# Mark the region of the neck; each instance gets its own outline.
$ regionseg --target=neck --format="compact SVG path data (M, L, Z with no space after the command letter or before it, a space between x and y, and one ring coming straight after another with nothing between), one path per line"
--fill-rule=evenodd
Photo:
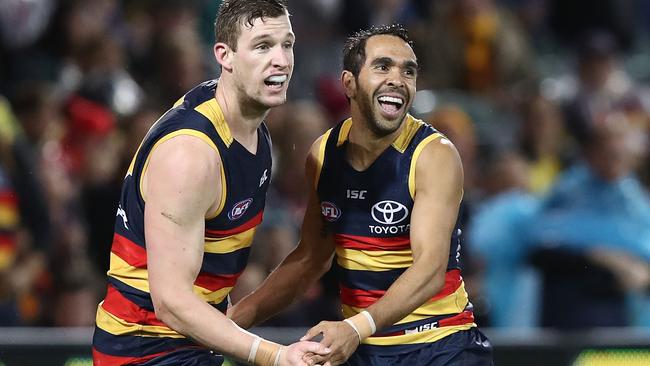
M232 136L236 140L245 147L250 150L255 150L257 142L257 130L268 113L269 108L262 108L258 105L252 105L251 100L244 100L237 92L236 86L226 78L221 78L218 83L215 94L215 98L221 109Z
M391 145L400 134L404 124L402 123L398 129L387 135L381 136L376 134L372 129L368 127L371 122L366 119L360 114L352 113L352 125L348 137L347 159L352 166L358 170L365 170Z

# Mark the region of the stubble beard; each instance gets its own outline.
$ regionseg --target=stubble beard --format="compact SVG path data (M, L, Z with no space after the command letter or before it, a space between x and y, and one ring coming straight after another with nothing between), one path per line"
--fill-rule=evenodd
M396 131L401 126L401 122L404 120L405 114L400 117L398 123L392 124L391 121L384 121L377 110L373 109L375 98L374 93L371 97L367 92L360 90L358 96L358 102L360 111L366 121L368 127L371 131L374 134L378 137L384 137L389 135Z

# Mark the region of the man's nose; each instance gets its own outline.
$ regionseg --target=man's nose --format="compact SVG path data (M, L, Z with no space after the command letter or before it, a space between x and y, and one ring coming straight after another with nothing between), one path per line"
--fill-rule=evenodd
M399 68L391 68L391 69L388 74L387 79L387 84L391 86L400 87L404 86L403 74Z
M286 68L290 65L291 61L291 56L289 51L282 47L277 47L273 54L272 61L272 66L282 69Z

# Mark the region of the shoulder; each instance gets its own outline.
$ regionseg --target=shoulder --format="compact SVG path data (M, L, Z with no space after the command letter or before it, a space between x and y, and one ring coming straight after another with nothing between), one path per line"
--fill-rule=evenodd
M457 150L450 140L443 136L430 140L423 145L419 154L413 157L409 187L413 196L415 196L416 191L428 191L432 189L442 191L455 191L462 192L464 177L461 160Z
M209 173L218 172L221 160L217 150L211 146L202 138L198 136L181 134L170 138L161 142L159 146L152 152L152 163L156 162L159 164L169 167L179 174L188 173L192 173L198 176L206 176L200 172Z
M309 150L306 160L305 167L305 171L308 180L313 187L317 186L319 180L325 157L325 153L327 142L332 131L332 129L328 129L325 133L315 140Z
M430 138L423 140L420 146L421 151L418 158L417 165L417 169L427 169L432 166L441 167L457 168L458 169L462 168L461 160L458 151L452 142L443 135L430 135Z

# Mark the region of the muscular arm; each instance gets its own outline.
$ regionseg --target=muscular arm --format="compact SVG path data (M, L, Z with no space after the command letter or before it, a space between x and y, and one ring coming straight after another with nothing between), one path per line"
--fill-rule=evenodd
M218 154L204 142L192 136L178 136L163 143L152 153L142 189L146 199L145 214L145 232L147 243L147 262L149 274L150 291L157 317L174 330L189 337L206 346L246 360L254 337L241 331L229 320L193 292L193 284L201 268L203 253L204 226L206 213L217 204L221 191L219 166L220 162Z
M400 320L438 293L443 287L447 265L452 231L455 225L462 196L463 175L461 162L455 147L445 138L432 141L423 150L416 164L414 208L411 217L410 237L414 263L395 281L382 298L366 309L372 316L378 329L391 325Z
M289 254L256 291L247 296L229 310L229 317L239 325L245 328L253 326L265 320L288 306L306 290L312 283L323 275L330 267L334 252L334 248L331 236L324 228L324 223L321 217L320 208L315 190L311 188L309 200L303 221L300 241L296 248ZM314 187L313 181L316 169L316 159L317 149L320 143L320 138L313 145L306 163L306 172L310 186Z

